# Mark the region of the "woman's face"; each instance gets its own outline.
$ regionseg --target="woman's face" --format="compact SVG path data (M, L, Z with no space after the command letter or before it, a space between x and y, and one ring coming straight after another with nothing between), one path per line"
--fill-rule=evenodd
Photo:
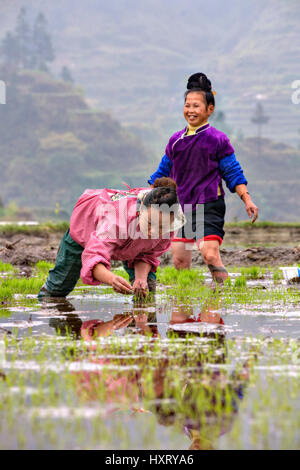
M174 221L174 213L162 212L155 208L151 207L145 208L144 206L141 210L139 218L139 225L142 232L145 238L149 238L153 239L160 238L164 235L171 232L172 225Z
M191 92L187 95L184 107L184 116L186 120L191 127L198 127L207 122L208 117L211 115L214 110L214 105L210 104L207 109L205 98L202 92Z

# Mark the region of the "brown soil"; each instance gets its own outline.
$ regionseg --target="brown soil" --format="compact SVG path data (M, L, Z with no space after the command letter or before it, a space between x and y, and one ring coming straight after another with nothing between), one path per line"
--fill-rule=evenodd
M233 246L248 246L267 245L274 244L278 246L285 247L286 245L293 246L300 246L300 227L292 227L286 226L278 227L272 226L262 227L258 225L250 225L246 227L229 226L225 226L225 235L222 247Z
M224 248L220 250L222 260L225 266L254 266L252 265L261 266L292 266L296 263L300 263L300 246L292 248L276 247L271 248L259 247L254 247L242 249L235 249L229 250ZM201 255L195 251L193 253L192 264L194 267L204 265ZM161 260L163 265L172 265L172 256L170 252L163 254Z
M31 266L41 260L49 261L54 263L56 258L57 251L62 234L60 233L46 233L42 235L44 236L28 234L11 234L7 236L0 234L0 260L5 263L9 263L19 267L29 275L31 272Z
M270 265L275 266L282 266L293 265L300 262L300 228L296 227L286 228L268 227L264 228L246 227L226 227L226 235L221 250L221 255L225 266L248 266L255 265L266 266ZM40 260L55 262L56 255L62 233L50 233L46 232L41 235L33 234L0 234L0 257L1 261L21 267L30 274L30 266ZM193 266L204 264L200 255L197 251L193 251ZM172 257L170 252L163 254L161 259L162 265L167 264L172 264ZM264 244L275 244L272 247L260 246ZM243 248L246 243L249 246Z

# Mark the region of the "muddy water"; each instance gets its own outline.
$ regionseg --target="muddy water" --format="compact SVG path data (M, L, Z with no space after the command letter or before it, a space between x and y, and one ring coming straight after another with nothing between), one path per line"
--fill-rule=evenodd
M130 297L105 293L102 288L77 288L66 301L46 300L40 303L32 295L5 306L0 312L0 392L2 397L0 411L0 448L143 449L170 449L207 448L226 449L299 448L300 442L299 428L300 418L299 393L300 385L300 305L280 302L223 307L221 303L212 307L199 300L187 304L164 299L162 286L154 302L136 305ZM272 280L248 281L248 289L257 287L273 289ZM129 319L126 327L122 322L127 315ZM153 386L153 394L148 394Z

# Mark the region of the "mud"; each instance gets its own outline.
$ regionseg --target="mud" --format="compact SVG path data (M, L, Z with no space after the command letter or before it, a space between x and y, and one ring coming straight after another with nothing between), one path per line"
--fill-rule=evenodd
M268 266L281 266L294 265L300 262L300 227L246 227L227 227L225 237L221 249L222 260L226 266L249 266L253 265ZM56 256L62 233L45 233L43 234L20 234L16 233L8 234L4 233L0 234L0 260L22 268L26 274L30 275L30 267L38 261L43 260L51 262L55 262ZM198 252L194 249L193 256L193 266L202 265L204 264L202 259ZM172 264L172 257L170 252L163 254L161 261L162 265Z
M300 262L300 246L292 248L276 247L269 248L267 247L251 247L243 249L221 249L220 251L222 260L225 266L251 266L258 265L264 267L273 266L271 267L280 266L291 266ZM196 251L193 252L192 265L194 267L204 265L201 255ZM172 265L172 255L168 252L161 257L161 265Z
M43 260L55 263L56 256L62 233L45 233L43 236L30 234L20 234L0 235L0 260L5 263L9 263L22 269L29 277L31 273L31 266L37 262Z

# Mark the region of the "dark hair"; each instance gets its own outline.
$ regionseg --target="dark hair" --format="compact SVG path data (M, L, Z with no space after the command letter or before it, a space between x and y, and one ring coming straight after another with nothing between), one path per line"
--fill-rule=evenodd
M176 191L177 186L176 182L171 178L167 177L160 177L162 178L157 178L153 184L154 189L155 188L162 187L170 187L175 189Z
M189 93L194 92L202 92L205 98L206 102L206 107L208 107L211 103L214 107L215 105L215 100L214 95L212 91L212 87L211 82L204 73L197 73L192 75L191 75L188 80L187 86L187 90L184 95L185 100Z
M175 189L171 187L165 187L161 187L155 188L148 192L144 198L143 203L144 207L148 208L152 205L158 205L161 210L167 210L167 207L170 207L178 203L177 193Z

